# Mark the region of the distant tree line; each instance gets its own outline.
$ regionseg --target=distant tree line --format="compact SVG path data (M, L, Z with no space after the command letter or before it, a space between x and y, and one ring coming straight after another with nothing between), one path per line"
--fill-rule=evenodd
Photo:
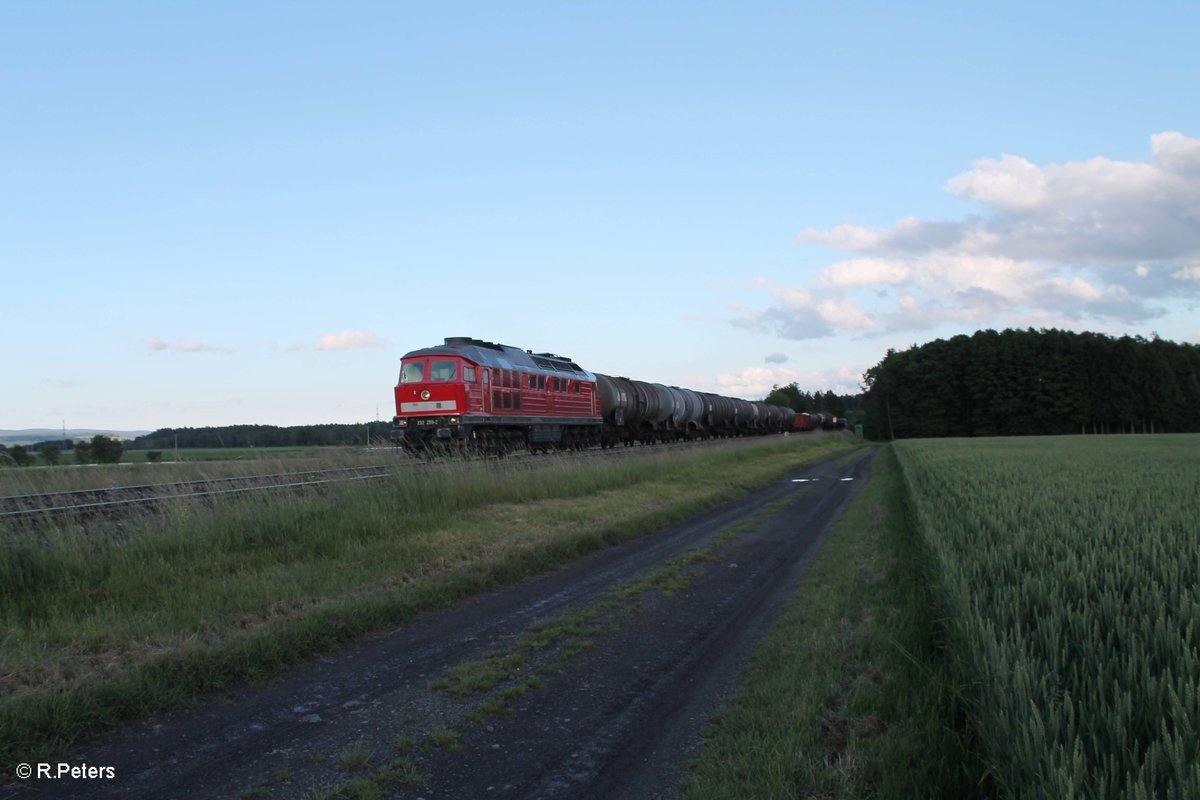
M127 446L132 450L168 450L176 448L208 448L361 445L387 438L389 422L372 422L364 424L327 424L280 427L268 425L243 425L191 428L164 428L134 439Z
M861 394L851 395L839 395L832 391L820 391L810 392L800 389L798 383L794 382L783 386L775 385L765 398L764 402L775 405L787 406L798 412L815 412L847 419L848 426L852 429L854 425L862 421L863 398Z
M1200 346L1176 343L1161 339L1071 332L1059 330L987 330L932 342L902 351L890 350L864 377L867 390L863 399L866 436L880 439L919 437L1200 431Z
M74 462L79 464L98 463L119 463L124 447L120 441L98 433L88 442L75 442L69 439L38 442L29 446L15 445L11 447L0 444L0 466L30 466L35 464L40 456L42 463L48 466L54 466L61 463L64 452L74 452Z
M266 425L246 425L193 428L164 428L126 443L101 434L94 436L91 441L51 440L29 445L0 446L0 466L27 466L40 463L50 466L62 463L66 453L73 453L74 463L119 463L124 450L141 450L160 451L177 448L210 448L312 446L359 446L386 440L390 425L384 421L362 424L331 424L281 427ZM148 461L161 460L161 452L147 454Z

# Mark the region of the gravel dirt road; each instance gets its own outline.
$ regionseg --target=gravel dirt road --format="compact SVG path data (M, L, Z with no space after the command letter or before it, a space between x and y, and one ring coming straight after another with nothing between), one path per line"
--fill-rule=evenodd
M341 789L348 797L443 798L665 798L675 796L704 726L736 681L745 659L787 601L824 538L867 474L874 450L801 468L770 486L656 534L590 555L550 574L425 617L293 670L265 688L246 689L192 710L147 719L113 732L69 759L71 766L112 767L115 778L34 779L0 791L0 797L139 798L311 798Z

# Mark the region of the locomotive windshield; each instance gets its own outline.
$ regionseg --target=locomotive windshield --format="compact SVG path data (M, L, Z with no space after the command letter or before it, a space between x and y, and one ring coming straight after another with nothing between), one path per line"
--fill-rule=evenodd
M403 363L400 379L400 383L419 383L423 380L424 366L424 362L417 361Z
M435 382L446 382L455 380L456 376L456 362L452 361L442 361L434 360L431 365L431 370L430 379Z

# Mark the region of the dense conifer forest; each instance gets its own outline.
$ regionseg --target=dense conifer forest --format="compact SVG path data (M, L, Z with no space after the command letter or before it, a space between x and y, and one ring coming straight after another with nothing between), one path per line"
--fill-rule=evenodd
M891 351L864 376L867 391L863 399L864 434L875 439L922 437L1054 434L1200 432L1200 346L1159 339L1050 330L1008 330L986 330L936 341L902 351Z

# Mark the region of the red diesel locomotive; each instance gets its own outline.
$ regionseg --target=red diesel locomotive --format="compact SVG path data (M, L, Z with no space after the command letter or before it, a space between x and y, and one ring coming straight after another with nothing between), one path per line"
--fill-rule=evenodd
M444 345L414 351L404 355L395 392L396 410L392 430L393 440L411 450L471 444L485 450L574 448L704 437L770 433L794 430L795 414L790 408L588 372L568 358L463 337L446 338Z
M578 446L598 441L602 418L595 377L565 357L531 352L463 337L446 338L444 345L413 351L403 357L398 385L395 389L396 411L391 438L411 449L424 449L433 443L474 442L488 448Z

